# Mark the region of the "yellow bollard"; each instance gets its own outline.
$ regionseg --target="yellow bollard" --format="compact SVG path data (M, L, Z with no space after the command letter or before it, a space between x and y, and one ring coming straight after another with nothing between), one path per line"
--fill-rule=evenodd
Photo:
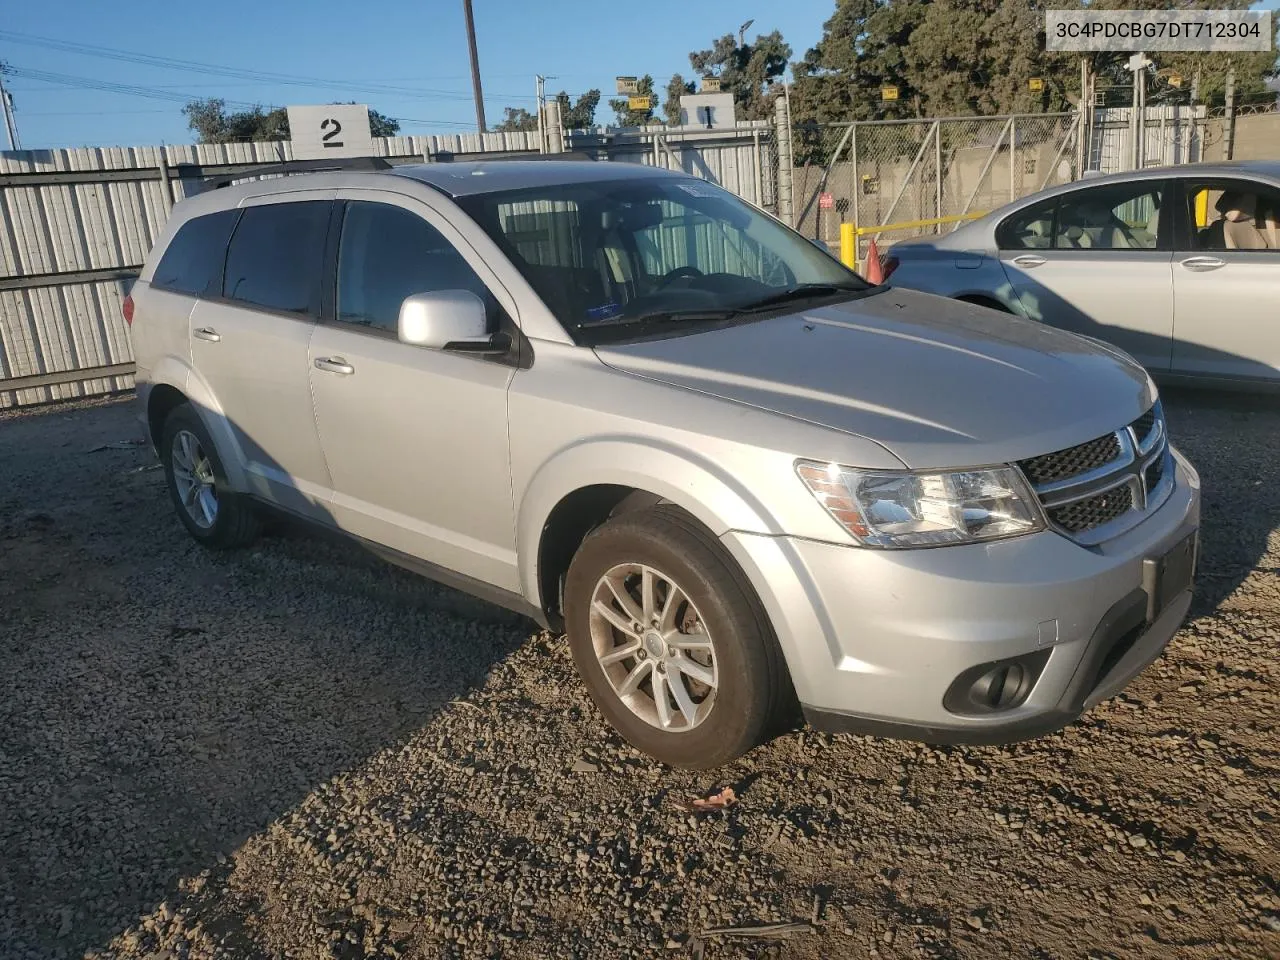
M849 222L843 222L840 226L840 258L842 263L856 271L857 267L857 237L856 224Z

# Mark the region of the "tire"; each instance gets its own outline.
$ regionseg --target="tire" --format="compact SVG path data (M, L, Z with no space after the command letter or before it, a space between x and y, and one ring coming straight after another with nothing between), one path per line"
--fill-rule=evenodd
M565 585L566 631L576 666L596 706L620 734L636 748L673 767L712 769L743 755L772 731L792 691L782 655L763 609L739 571L711 534L685 513L668 505L617 515L587 535L571 562ZM634 613L643 616L643 583L648 569L652 610L659 611L673 598L665 623L636 631ZM627 606L615 588L623 589L631 604ZM667 705L664 718L656 690Z
M193 538L204 546L215 549L229 549L247 546L256 539L260 531L260 521L247 500L231 491L217 451L204 425L190 404L184 403L174 408L165 420L161 435L160 454L169 493L178 517Z

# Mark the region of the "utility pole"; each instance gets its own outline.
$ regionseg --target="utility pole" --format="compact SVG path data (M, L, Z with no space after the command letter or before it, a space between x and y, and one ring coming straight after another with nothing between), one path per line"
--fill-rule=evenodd
M6 133L10 151L22 149L18 134L12 95L4 86L3 75L3 66L0 64L0 108L3 112Z
M472 6L472 0L463 0L466 28L468 39L473 87L473 94L475 102L478 132L482 133L486 132L486 127L476 39Z
M545 77L541 75L535 75L537 123L539 154L546 154L546 143L544 121L545 106L544 101Z
M1226 77L1225 94L1226 126L1225 151L1225 160L1233 160L1236 121L1235 110L1235 68L1234 63L1230 61Z

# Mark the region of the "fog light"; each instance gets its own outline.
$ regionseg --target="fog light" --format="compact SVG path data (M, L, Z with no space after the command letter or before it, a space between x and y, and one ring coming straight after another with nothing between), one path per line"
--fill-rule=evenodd
M949 712L967 715L982 715L1008 710L1021 705L1030 694L1050 654L1049 649L1013 658L985 663L966 670L953 681L944 698L943 705Z

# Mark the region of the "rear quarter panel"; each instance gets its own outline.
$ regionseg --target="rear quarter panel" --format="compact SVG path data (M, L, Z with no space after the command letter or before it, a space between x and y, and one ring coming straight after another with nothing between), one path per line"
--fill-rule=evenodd
M898 258L899 264L890 277L890 282L896 286L954 298L983 297L993 299L1012 312L1023 315L1021 305L998 257L987 252L905 247L893 247L888 254Z

